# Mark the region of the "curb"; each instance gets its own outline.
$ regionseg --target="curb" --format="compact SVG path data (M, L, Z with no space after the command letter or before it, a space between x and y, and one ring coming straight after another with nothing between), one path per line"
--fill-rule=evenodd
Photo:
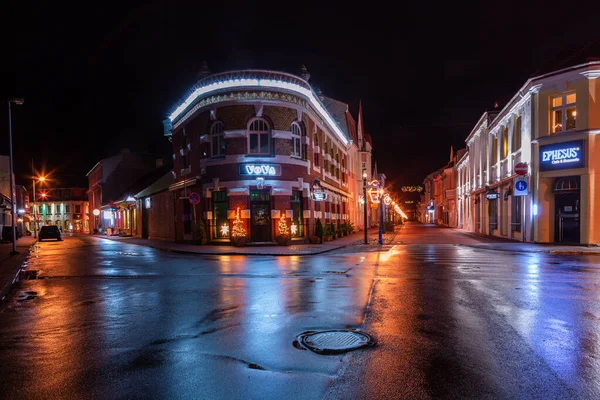
M22 268L23 262L26 260L30 253L32 248L37 242L36 239L29 247L24 249L14 260L9 258L3 262L15 262L15 269L14 273L11 273L11 277L7 283L0 290L0 301L3 301L10 292L15 284L19 281L19 275Z
M464 244L456 244L456 246L460 246L483 250L504 252L515 253L520 253L525 254L538 253L558 255L593 255L600 256L600 252L593 252L582 250L558 250L544 249L534 250L512 249L495 248L479 246L480 245Z
M352 244L341 245L318 251L303 253L300 254L296 253L271 253L265 252L261 253L225 252L198 252L194 251L173 249L149 244L129 243L130 244L152 248L157 250L179 254L205 255L246 256L308 256L317 255L347 247ZM97 237L100 239L109 240L115 242L122 242L126 243L128 242L102 237Z

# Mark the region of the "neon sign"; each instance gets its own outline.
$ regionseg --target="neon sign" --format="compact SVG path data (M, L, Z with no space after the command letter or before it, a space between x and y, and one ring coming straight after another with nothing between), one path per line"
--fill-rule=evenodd
M243 176L277 176L281 175L281 166L274 164L239 164L239 174Z
M553 144L540 147L540 171L558 170L562 169L581 168L585 166L584 157L584 140L573 141Z

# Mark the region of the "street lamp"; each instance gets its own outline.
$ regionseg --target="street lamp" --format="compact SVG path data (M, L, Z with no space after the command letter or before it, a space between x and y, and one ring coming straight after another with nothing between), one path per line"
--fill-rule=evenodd
M368 244L367 225L367 186L366 188L367 184L366 182L367 178L367 174L366 169L363 169L362 178L363 176L363 196L364 200L363 204L364 224L364 244Z
M37 217L36 196L35 191L35 187L36 177L33 177L32 181L33 183L33 207L34 213L33 211L34 221L34 237L37 238L38 224ZM44 182L45 181L45 177L41 176L36 179L40 182Z
M24 101L22 98L9 98L8 101L9 130L9 149L10 167L11 201L12 229L12 250L11 255L18 254L16 247L16 194L14 176L13 163L12 140L12 131L11 108L11 104L22 105Z

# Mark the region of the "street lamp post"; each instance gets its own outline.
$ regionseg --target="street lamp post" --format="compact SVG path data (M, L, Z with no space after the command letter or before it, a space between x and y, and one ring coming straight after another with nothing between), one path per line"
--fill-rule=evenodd
M42 177L44 176L38 178L34 176L33 180L32 178L33 184L33 207L34 227L34 237L37 238L38 224L37 217L37 213L36 196L35 185L36 179L40 181L40 182L44 182L46 177Z
M363 175L362 173L363 181L363 197L364 203L363 201L364 233L364 244L368 244L367 222L367 189L367 184L366 182L367 178L367 174L366 169L363 169Z
M383 245L383 225L384 217L383 210L384 204L382 200L385 184L385 178L386 178L384 174L380 174L380 199L379 208L380 212L379 219L380 222L379 225L378 245Z
M12 131L11 108L11 104L22 105L24 101L22 98L9 98L8 101L9 130L9 147L10 169L11 200L12 230L12 250L11 255L18 254L16 248L16 194L14 176L13 163L12 140Z

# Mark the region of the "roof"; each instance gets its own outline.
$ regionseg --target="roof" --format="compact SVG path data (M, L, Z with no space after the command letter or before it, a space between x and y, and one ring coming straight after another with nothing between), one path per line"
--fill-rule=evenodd
M348 106L347 104L331 98L324 96L321 99L321 101L329 113L337 124L342 130L347 139L352 139L348 127L347 115L348 111Z
M536 70L529 76L532 78L537 77L541 75L560 70L576 65L583 64L594 61L600 61L600 39L596 38L596 39L584 44L579 47L566 46L558 50L554 58L547 62Z
M174 182L174 178L172 173L173 172L169 171L153 183L136 194L135 195L136 198L141 198L146 197L168 190L169 186Z
M168 174L172 177L171 171L172 167L171 165L163 165L147 173L140 178L124 190L117 200L120 199L124 199L130 196L135 196L135 194L141 192L150 185L151 185L168 172Z

